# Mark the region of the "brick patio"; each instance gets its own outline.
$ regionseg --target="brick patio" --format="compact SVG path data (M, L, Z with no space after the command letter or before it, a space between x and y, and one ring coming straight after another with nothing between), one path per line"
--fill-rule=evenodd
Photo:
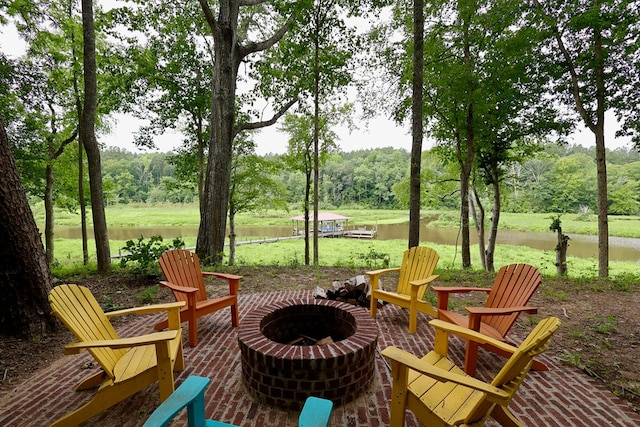
M552 370L545 372L530 372L510 408L527 426L595 426L640 426L640 416L630 406L580 371L561 364L548 355L542 355ZM201 319L199 328L200 344L194 349L184 344L186 370L178 374L176 381L178 385L189 375L209 376L213 380L206 393L206 417L242 426L297 426L297 413L284 411L258 403L251 398L242 385L240 358L236 331L231 327L228 310ZM82 367L93 359L86 354L75 356L65 356L48 368L41 370L11 392L0 402L0 426L46 426L62 415L78 407L91 396L92 392L73 392L74 385L89 372ZM377 352L375 377L369 389L353 401L334 409L329 426L386 426L389 421L390 376L385 361ZM431 328L426 326L427 317L419 314L419 330L414 336L407 333L408 318L406 311L387 304L378 313L379 349L394 345L418 355L428 352L432 348L433 337ZM159 403L157 386L153 385L88 421L84 426L140 426L149 414ZM241 318L258 307L291 298L306 298L312 296L308 290L243 295L239 298ZM135 317L118 329L122 336L134 335L151 330L158 316ZM481 349L478 367L478 377L486 380L503 362L500 358ZM460 363L463 358L464 343L456 340L451 345L452 357ZM409 413L406 426L420 425ZM182 416L175 425L186 425L186 417ZM486 426L498 425L490 420Z

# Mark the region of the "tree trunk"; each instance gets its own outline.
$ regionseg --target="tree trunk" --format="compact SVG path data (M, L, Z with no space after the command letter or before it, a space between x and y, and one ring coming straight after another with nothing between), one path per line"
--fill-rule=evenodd
M204 199L204 194L205 168L205 158L204 154L205 150L205 142L203 136L202 116L200 114L197 119L197 124L198 134L197 138L198 144L197 148L198 164L198 197L201 204Z
M87 265L89 257L88 252L88 245L86 213L86 201L84 193L84 179L83 144L81 140L79 140L78 147L78 193L81 221L82 248L83 256L83 265Z
M87 217L86 210L86 200L84 192L84 168L83 139L81 134L78 138L78 198L80 211L81 221L82 251L83 255L83 265L87 265L89 260L88 245ZM73 86L74 90L76 111L78 118L79 128L83 121L83 109L79 87L79 74L74 66L73 75ZM76 49L77 44L72 32L73 50L73 57L74 63L78 63L78 57Z
M209 151L200 214L200 223L196 247L197 255L207 264L220 264L223 259L232 160L233 130L235 119L235 99L237 70L240 58L235 58L239 53L235 44L237 31L238 7L236 2L230 1L220 5L221 11L218 17L217 26L213 27L215 61L213 69Z
M605 67L603 56L603 50L601 30L596 29L594 33L594 52L596 79L596 90L597 106L596 108L597 122L593 130L595 135L597 175L598 209L598 271L600 277L608 277L609 256L608 255L608 208L607 185L606 154L604 129L606 104Z
M45 244L46 250L45 250L47 261L50 265L54 259L54 220L53 197L53 189L54 183L53 168L50 160L47 163L45 170L45 186L44 199L45 221ZM51 148L49 148L49 159L52 157Z
M420 181L421 173L421 161L423 130L423 92L424 70L424 0L414 0L413 5L414 45L413 62L412 117L412 143L410 173L409 233L408 244L409 248L419 245L420 231L421 185Z
M310 232L310 228L309 203L310 197L311 179L310 172L308 169L305 173L306 177L305 190L304 211L305 225L305 232L304 236L305 244L305 265L310 265L310 247L309 242Z
M319 37L314 37L314 124L313 147L313 189L313 222L314 226L313 239L313 265L318 267L319 261L319 208L319 203L318 199L319 189L319 113L320 109L319 102L320 79L319 58ZM315 13L316 21L315 28L320 28L320 24L318 20L319 13Z
M557 232L557 244L555 249L556 255L556 270L558 275L563 276L567 274L568 268L566 260L567 254L569 237L563 234L561 227L558 227Z
M495 250L497 242L497 238L501 208L501 196L499 176L497 166L498 165L494 164L491 171L493 190L493 204L488 243L486 250L486 270L493 272L495 271L494 258Z
M485 219L485 213L484 208L475 188L472 187L470 196L471 200L470 206L474 221L478 238L478 242L479 254L483 269L487 270L487 264L485 246L485 229L484 225Z
M23 338L33 338L55 330L56 323L49 307L47 296L52 286L52 279L38 229L28 203L9 144L2 119L0 118L0 191L0 246L0 333Z
M234 265L235 263L236 236L235 229L235 210L230 207L229 212L229 252L228 265Z
M91 193L91 202L98 271L108 271L111 267L110 252L104 205L100 152L95 133L95 120L97 104L97 80L95 50L95 34L93 14L93 0L82 0L82 13L84 48L84 104L80 127L80 137L83 142L88 161L89 178Z
M460 143L460 137L459 139L457 156L461 171L461 207L462 267L466 269L471 267L470 241L469 220L469 199L470 177L473 166L475 154L475 136L474 121L473 94L475 89L475 85L472 77L474 68L469 39L469 23L467 18L464 22L464 59L467 76L467 102L465 124L465 131L464 142Z

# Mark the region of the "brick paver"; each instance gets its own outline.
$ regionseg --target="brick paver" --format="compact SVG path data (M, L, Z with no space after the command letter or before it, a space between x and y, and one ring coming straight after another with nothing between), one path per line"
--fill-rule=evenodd
M186 370L177 375L176 383L180 384L187 376L192 374L209 377L213 380L206 393L206 417L245 427L297 425L297 413L284 411L258 403L246 391L242 383L239 351L236 330L231 326L228 310L199 319L200 344L195 348L184 346ZM510 408L524 422L531 427L554 426L640 426L640 415L634 412L630 406L580 371L560 364L546 355L542 355L552 370L545 372L530 372ZM92 396L92 392L73 392L74 385L89 372L82 367L93 359L86 354L64 357L48 368L42 369L7 395L0 403L0 426L46 426L62 415L78 407ZM353 401L334 409L330 423L332 427L387 426L389 421L390 377L387 365L378 352L376 359L376 374L369 389ZM408 320L407 311L389 304L378 311L379 349L394 345L418 355L424 354L432 348L433 336L431 328L426 325L429 319L419 313L419 331L411 336L407 331ZM157 386L153 385L88 421L83 426L140 426L149 414L159 403ZM259 294L240 295L240 318L257 307L285 299L310 297L309 291L285 291ZM122 336L135 335L151 330L158 316L132 317L117 329ZM486 380L504 363L499 357L481 349L477 377ZM456 340L450 345L451 357L461 364L464 356L464 342ZM421 425L408 413L406 426ZM175 425L186 425L184 414ZM498 424L489 419L486 426L494 426Z

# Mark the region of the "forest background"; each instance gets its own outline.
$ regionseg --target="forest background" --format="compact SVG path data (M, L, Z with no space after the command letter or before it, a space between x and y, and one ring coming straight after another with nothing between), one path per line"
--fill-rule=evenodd
M596 205L594 149L576 145L562 146L548 143L539 154L520 163L512 164L504 183L502 212L563 213L593 213ZM320 174L319 198L322 210L358 208L385 209L408 209L409 154L405 149L386 148L348 152L335 152L328 156ZM133 153L120 148L111 147L102 152L102 165L106 205L150 203L197 203L197 180L195 170L187 168L188 162L183 155L172 153ZM612 215L640 215L640 153L626 148L607 150L607 166L609 174L609 210ZM423 209L445 209L458 210L460 201L456 194L459 173L455 164L444 164L431 149L422 153L424 192L421 200ZM250 159L249 163L260 159L276 163L280 166L264 172L275 184L270 195L252 209L261 210L285 206L295 215L300 214L305 182L303 171L286 168L281 155L264 155ZM77 161L71 152L69 158L54 164L56 180L56 202L58 207L73 209L77 194ZM37 204L41 189L43 173L26 174L25 184L31 191L33 203ZM37 170L38 166L32 163L31 170Z

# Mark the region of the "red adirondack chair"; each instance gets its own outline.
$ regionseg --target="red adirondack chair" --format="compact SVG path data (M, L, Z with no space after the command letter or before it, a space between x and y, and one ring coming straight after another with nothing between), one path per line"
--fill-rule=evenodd
M180 311L180 321L189 321L189 343L192 347L198 344L197 325L197 319L202 316L230 306L232 325L237 327L239 323L238 304L237 299L240 280L243 276L222 273L201 271L199 260L196 254L187 250L169 250L160 257L159 262L161 269L167 280L159 283L170 289L177 301L186 301L186 306ZM229 286L229 295L215 298L208 298L203 279L208 276L213 276L227 281ZM154 326L156 330L161 330L167 327L167 322L163 321Z
M479 332L494 339L511 344L506 336L515 322L520 313L525 312L531 314L537 313L537 308L526 305L541 283L541 275L538 269L530 265L524 264L511 264L501 268L491 288L467 287L431 287L438 295L438 318ZM448 298L450 293L466 293L474 291L486 292L488 296L484 307L464 307L469 314L465 316L456 312L448 310ZM465 357L465 372L473 376L476 371L478 344L474 342L468 342ZM506 357L510 356L489 344L479 344L484 348ZM533 370L547 370L546 365L534 360Z

